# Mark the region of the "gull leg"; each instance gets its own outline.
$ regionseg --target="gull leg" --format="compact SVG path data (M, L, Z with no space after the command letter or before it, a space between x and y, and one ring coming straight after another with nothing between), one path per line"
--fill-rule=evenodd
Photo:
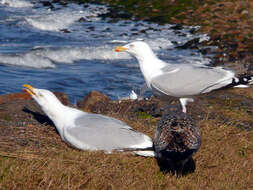
M146 84L146 83L140 88L139 97L138 95L138 100L144 99L143 98L143 96L146 91L147 91L148 87Z
M182 112L186 113L187 109L186 108L187 103L190 102L194 102L194 99L190 98L180 98L179 100L181 104L182 108Z

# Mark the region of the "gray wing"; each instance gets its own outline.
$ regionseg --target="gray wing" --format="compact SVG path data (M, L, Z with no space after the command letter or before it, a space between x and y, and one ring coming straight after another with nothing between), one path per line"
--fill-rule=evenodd
M220 67L210 67L198 65L189 65L181 64L183 65L168 66L163 69L163 74L157 76L152 79L151 84L152 91L158 94L164 94L177 97L182 97L205 93L209 92L213 90L221 88L231 83L234 76L234 72L229 70L225 70L224 68Z
M103 150L110 151L114 149L135 148L142 144L146 142L148 137L141 133L136 131L127 125L123 122L119 120L105 116L97 114L86 114L76 119L75 123L75 127L67 128L66 133L68 139L69 143L80 149L99 150ZM152 147L152 141L146 144Z

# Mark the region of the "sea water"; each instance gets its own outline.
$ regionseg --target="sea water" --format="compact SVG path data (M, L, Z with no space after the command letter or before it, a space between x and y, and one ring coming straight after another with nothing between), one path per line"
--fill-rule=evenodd
M0 94L14 93L21 92L23 84L29 84L35 87L64 92L69 96L72 103L78 102L81 98L92 90L97 90L107 95L113 99L129 96L132 90L137 91L142 87L145 82L141 73L136 59L125 53L117 53L113 50L115 46L122 45L135 40L143 40L148 43L157 55L162 59L167 62L178 64L183 63L190 63L209 64L211 59L196 50L175 48L197 37L201 40L208 40L208 36L204 34L194 34L190 31L197 29L199 27L184 27L179 30L175 30L173 25L160 25L143 21L129 20L123 20L115 22L110 19L103 16L109 10L106 6L86 4L81 5L70 3L66 5L54 4L50 7L44 6L38 1L12 0L0 0Z

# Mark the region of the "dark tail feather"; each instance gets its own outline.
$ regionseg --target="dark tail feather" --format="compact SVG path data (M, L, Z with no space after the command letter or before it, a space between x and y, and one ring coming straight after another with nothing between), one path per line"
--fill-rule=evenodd
M253 84L253 76L251 75L241 75L241 76L233 78L232 81L233 82L228 85L224 87L226 88L237 87L247 87L247 85L249 85Z
M131 148L117 149L114 150L118 151L132 151L130 152L135 151L154 151L154 148L152 147L148 147L146 148Z

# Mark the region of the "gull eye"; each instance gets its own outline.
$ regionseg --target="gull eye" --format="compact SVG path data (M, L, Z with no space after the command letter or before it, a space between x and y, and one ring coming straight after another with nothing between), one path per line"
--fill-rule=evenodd
M40 97L42 97L44 96L40 93L38 93L39 98Z
M132 48L135 46L132 44L129 45L131 49Z

